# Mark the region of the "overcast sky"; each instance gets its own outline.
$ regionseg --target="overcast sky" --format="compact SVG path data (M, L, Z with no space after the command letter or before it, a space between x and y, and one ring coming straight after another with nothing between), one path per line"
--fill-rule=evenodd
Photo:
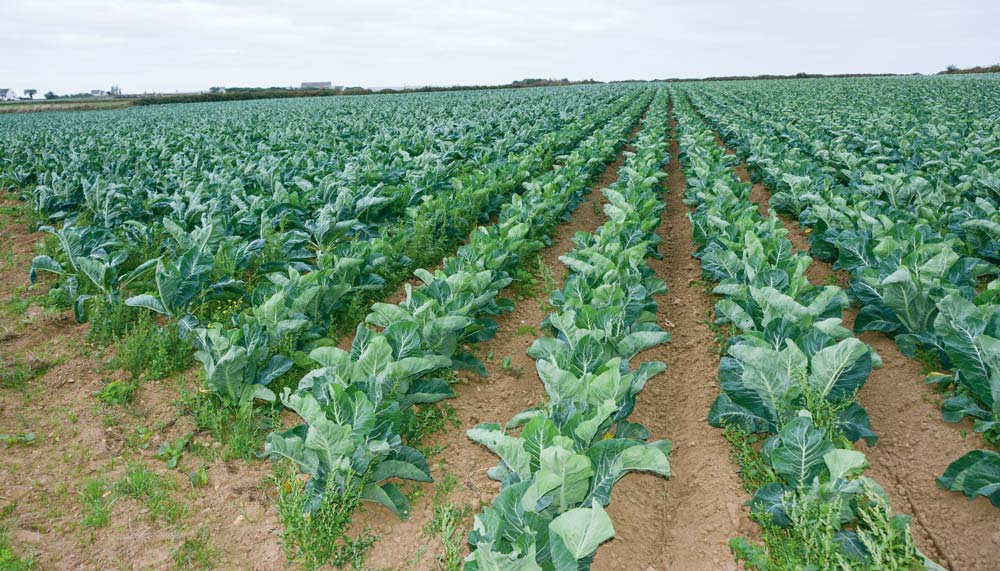
M1000 0L836 0L819 3L807 0L622 0L601 2L589 0L368 0L361 2L306 0L0 0L0 87L78 92L120 84L125 92L201 90L213 85L246 86L297 85L304 81L331 81L335 84L370 86L496 84L526 77L594 78L600 80L798 72L937 72L952 63L963 67L1000 61Z

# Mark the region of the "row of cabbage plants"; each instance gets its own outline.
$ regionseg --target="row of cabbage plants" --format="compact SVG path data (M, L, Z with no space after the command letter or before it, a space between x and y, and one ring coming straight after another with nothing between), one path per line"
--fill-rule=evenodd
M942 403L943 418L950 423L971 417L974 429L995 447L1000 439L1000 282L997 278L1000 240L1000 137L989 114L997 103L996 95L988 96L989 80L964 82L910 82L904 90L888 86L881 94L868 93L859 112L844 93L831 93L832 110L819 119L809 119L800 105L809 88L773 88L775 106L758 106L714 92L694 90L697 105L724 139L745 155L754 175L775 191L770 200L773 209L793 217L810 229L811 254L851 273L850 294L862 306L853 326L856 332L876 330L892 337L908 357L923 351L933 356L948 373L933 372L927 381L950 394ZM992 450L974 450L951 464L937 483L972 498L982 495L1000 507L1000 454ZM917 94L928 103L911 107ZM881 121L890 110L895 118Z
M264 453L275 460L290 459L307 478L308 511L320 506L327 494L345 495L360 489L362 499L378 502L404 518L408 511L407 501L393 480L431 481L426 459L399 436L403 412L414 404L427 404L455 396L445 378L449 369L483 369L470 350L473 344L491 338L499 328L493 317L512 309L513 304L497 295L513 281L509 273L527 256L543 247L550 232L573 211L591 182L618 153L653 94L643 89L622 112L575 149L562 163L525 185L524 191L505 204L495 224L477 228L454 256L445 259L439 271L418 270L416 274L423 283L413 288L407 286L405 300L397 304L377 303L358 328L349 352L327 344L310 350L307 365L311 370L301 378L295 391L285 389L280 401L302 418L301 425L268 435ZM253 397L263 392L259 378L239 381Z
M660 88L626 159L617 182L602 191L608 200L605 210L609 220L593 233L578 233L574 238L575 249L560 258L570 271L564 286L550 297L555 310L541 323L553 336L538 338L529 350L548 398L544 404L524 410L504 425L485 423L467 431L469 437L494 452L501 460L488 474L503 485L492 505L476 516L469 542L472 551L466 560L465 570L522 570L587 569L599 545L614 536L613 524L603 508L610 502L612 486L629 471L645 471L669 477L669 441L650 441L646 427L628 420L640 392L649 379L665 369L664 363L653 361L633 366L632 361L641 351L669 341L669 335L656 323L657 305L652 296L666 292L666 286L645 263L646 256L657 256L658 235L654 232L660 222L663 167L667 159L668 94Z
M254 237L280 213L292 224L315 217L327 204L356 208L364 225L404 216L407 208L448 187L452 177L499 162L619 98L628 88L489 92L354 98L327 98L292 101L283 100L170 106L105 113L28 114L0 119L0 180L25 193L39 212L52 221L92 222L113 231L127 224L130 238L141 238L165 217L189 230L201 225L204 216L230 234Z
M767 469L751 500L752 517L763 526L764 547L737 538L731 544L737 556L752 568L795 568L833 570L941 569L916 551L909 527L910 516L892 515L887 496L878 484L863 474L868 460L851 444L861 439L873 445L876 439L867 414L854 398L879 360L877 355L842 325L841 315L849 303L846 293L835 285L814 286L804 274L812 260L807 254L794 252L786 230L775 216L764 218L749 199L751 184L739 182L732 167L739 161L715 142L714 134L697 116L685 98L675 102L682 165L686 179L685 202L695 208L689 215L704 277L716 283L716 323L730 328L720 366L720 391L707 420L713 425L766 436L761 446L750 451Z
M74 304L78 319L85 320L93 305L117 306L129 291L152 294L132 301L179 319L192 315L204 320L224 316L258 302L274 289L265 278L273 272L328 270L336 263L329 256L363 259L358 278L339 281L336 288L378 289L386 277L406 275L412 261L402 247L452 242L464 238L473 223L485 219L522 182L552 166L555 155L569 150L601 123L590 120L620 94L567 95L565 102L577 111L549 116L554 101L497 110L489 129L476 129L461 121L448 125L453 113L476 113L462 98L444 114L446 104L404 99L396 108L383 101L366 106L314 102L304 109L281 102L257 103L244 109L208 106L171 108L144 113L81 115L16 122L0 121L0 138L11 139L10 156L19 160L1 165L0 177L34 205L41 218L62 226L44 228L57 236L57 252L37 259L33 269L60 274L57 297ZM370 114L382 117L389 111L402 117L366 134L344 129ZM350 145L330 144L302 126L316 123L349 137ZM443 220L442 205L460 203L462 215ZM112 135L96 141L89 133L99 126ZM208 133L203 126L218 123L229 130ZM519 127L524 118L538 125ZM155 130L145 123L156 119Z
M282 222L283 232L264 238L228 234L227 226L205 222L191 230L165 217L161 224L169 237L160 256L140 263L126 274L118 270L129 265L128 254L121 240L109 238L108 229L95 225L77 226L70 221L54 232L61 246L60 260L42 255L33 260L32 275L44 270L61 276L56 287L72 292L79 319L85 319L87 306L96 302L112 307L120 303L145 308L175 319L182 331L192 332L198 358L204 363L209 387L228 404L247 408L255 396L268 396L265 386L291 368L295 353L329 343L337 320L359 295L374 295L396 285L412 262L407 253L417 248L410 236L415 234L450 243L497 210L504 199L532 178L548 171L562 151L571 149L614 115L634 104L639 94L633 92L616 103L582 117L555 133L547 133L521 153L469 173L456 172L449 185L410 209L398 237L392 226L379 237L367 237L358 216L338 200L319 208L312 221L294 217L304 226ZM220 315L199 310L227 300L235 310ZM147 292L125 298L124 291ZM430 228L429 232L418 232L415 225ZM261 262L270 256L281 262ZM434 264L439 258L428 258L423 261ZM387 274L398 278L386 284Z
M383 251L393 250L402 257L413 247L407 240L361 242L356 240L324 249L320 247L313 249L318 267L308 272L292 267L268 277L270 282L255 290L250 310L233 315L229 323L193 327L198 359L204 364L208 386L228 403L246 407L255 397L274 401L274 396L266 387L273 379L289 370L297 357L300 367L311 368L315 364L305 356L315 348L333 345L330 330L349 293L385 286L371 270L371 264L383 263L387 256L379 253L374 261L371 255L357 254L356 248L374 248ZM449 218L444 212L491 212L497 199L508 196L520 187L547 183L570 162L551 169L551 146L578 143L613 117L622 113L627 120L643 102L642 95L638 93L599 112L583 123L561 132L565 139L547 138L524 155L506 163L490 175L497 184L474 185L475 179L456 186L456 192L440 194L420 206L414 220L435 220L435 227L467 230L479 219L458 214ZM577 147L573 156L592 151L595 141L604 141L608 135L590 137ZM456 357L455 362L481 371L481 365L468 358ZM426 271L416 270L417 275L426 278Z

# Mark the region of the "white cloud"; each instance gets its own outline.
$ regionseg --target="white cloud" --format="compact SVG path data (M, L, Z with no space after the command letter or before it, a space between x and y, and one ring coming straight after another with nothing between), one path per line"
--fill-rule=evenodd
M0 58L0 85L66 92L83 91L119 82L128 91L165 91L203 89L211 85L294 85L306 80L329 80L339 84L368 85L499 83L526 76L611 79L800 72L934 72L949 64L972 65L1000 61L1000 41L992 28L1000 18L1000 3L989 0L959 0L944 4L922 0L842 0L836 3L784 0L617 1L577 0L370 0L366 2L295 0L284 2L253 0L0 0L0 34L8 44Z

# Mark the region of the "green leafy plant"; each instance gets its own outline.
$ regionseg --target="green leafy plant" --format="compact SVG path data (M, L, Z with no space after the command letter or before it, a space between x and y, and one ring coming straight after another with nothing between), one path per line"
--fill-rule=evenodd
M8 434L0 434L0 442L4 442L8 446L27 446L33 444L36 440L36 434L33 432L18 432L20 433Z
M190 435L184 435L173 441L166 440L160 445L157 451L157 457L163 460L167 463L168 468L176 468L190 440Z
M138 387L137 383L133 381L124 381L116 380L108 383L101 390L94 393L94 396L98 401L108 405L123 405L133 402L134 394Z
M741 466L745 485L753 494L752 517L761 524L763 547L737 537L730 544L736 558L752 569L941 569L914 549L908 516L892 515L884 491L863 474L868 460L849 443L864 438L870 446L876 440L866 412L853 399L874 366L881 364L876 354L841 325L840 314L847 305L847 296L836 286L815 287L804 275L811 259L794 253L778 218L764 219L749 198L750 185L740 182L731 168L735 158L726 154L687 103L678 106L679 144L687 177L686 202L696 207L691 218L703 272L717 283L716 323L730 325L731 331L720 367L721 393L709 413L709 423L725 428ZM784 208L807 199L806 179L785 179L793 188ZM764 439L758 450L751 446L751 438Z

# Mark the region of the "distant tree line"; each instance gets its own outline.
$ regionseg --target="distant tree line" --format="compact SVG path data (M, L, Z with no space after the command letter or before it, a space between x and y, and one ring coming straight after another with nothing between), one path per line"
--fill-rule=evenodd
M701 78L672 78L645 80L621 80L608 82L614 83L655 82L689 82L722 81L761 80L809 79L822 78L848 78L920 75L916 73L912 74L878 73L854 73L832 74L821 74L801 72L794 74L765 74L757 75L713 76Z
M960 68L954 65L950 65L944 70L938 73L938 75L965 74L988 73L1000 73L1000 63L986 66L978 66L967 68Z

